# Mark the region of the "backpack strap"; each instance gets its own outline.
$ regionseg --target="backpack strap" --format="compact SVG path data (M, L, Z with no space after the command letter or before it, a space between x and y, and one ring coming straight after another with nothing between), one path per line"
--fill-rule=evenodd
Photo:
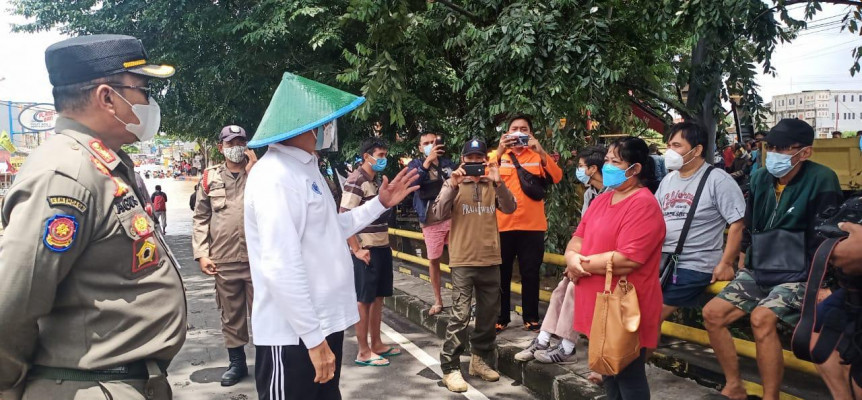
M833 251L842 238L830 238L823 242L818 248L813 258L802 304L800 320L794 331L791 342L791 348L795 356L799 359L823 363L838 345L841 338L841 332L832 332L834 329L822 329L821 335L813 350L811 344L811 338L816 322L817 295L826 272ZM840 316L834 313L830 313L826 321L830 327L839 323Z

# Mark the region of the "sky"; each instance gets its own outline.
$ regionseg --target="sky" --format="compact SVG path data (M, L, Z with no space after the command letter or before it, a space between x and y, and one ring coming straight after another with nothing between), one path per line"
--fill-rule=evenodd
M824 5L823 10L809 23L810 29L790 44L782 45L773 56L773 64L777 70L777 78L760 74L758 79L764 101L771 101L772 96L804 90L838 89L862 89L862 73L851 78L848 70L852 63L851 49L862 44L862 36L840 31L837 23L844 14L848 6L834 5ZM9 0L0 0L0 61L0 100L52 103L51 88L44 62L44 49L65 37L56 31L32 34L11 32L10 24L24 21L22 17L14 16L8 11L10 4ZM801 18L801 6L791 6L797 9L791 13Z

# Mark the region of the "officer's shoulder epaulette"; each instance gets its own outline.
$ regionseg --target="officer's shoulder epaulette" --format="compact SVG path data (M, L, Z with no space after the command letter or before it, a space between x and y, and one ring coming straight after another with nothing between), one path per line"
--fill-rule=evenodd
M218 179L220 168L225 164L218 164L205 168L201 180L201 186L205 194L209 194L210 188L210 184L214 179Z
M52 169L57 173L66 176L75 181L79 180L82 165L85 165L89 153L75 140L65 135L52 135L29 155L27 160L28 168L45 169Z

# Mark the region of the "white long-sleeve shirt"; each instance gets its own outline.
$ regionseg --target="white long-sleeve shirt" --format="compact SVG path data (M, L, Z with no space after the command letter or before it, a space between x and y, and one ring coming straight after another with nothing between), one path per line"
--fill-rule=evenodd
M297 345L300 339L308 349L317 346L330 334L342 331L359 321L354 282L353 264L346 240L387 211L377 198L347 213L338 214L333 197L319 170L314 156L295 147L273 144L251 171L245 190L245 228L254 292L252 323L254 345Z

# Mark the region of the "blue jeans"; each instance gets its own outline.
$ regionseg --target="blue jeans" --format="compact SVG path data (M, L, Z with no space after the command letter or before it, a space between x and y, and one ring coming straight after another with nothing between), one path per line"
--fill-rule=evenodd
M641 355L618 374L614 376L603 376L603 383L609 400L646 400L650 399L650 392L645 371L645 349L641 349Z

